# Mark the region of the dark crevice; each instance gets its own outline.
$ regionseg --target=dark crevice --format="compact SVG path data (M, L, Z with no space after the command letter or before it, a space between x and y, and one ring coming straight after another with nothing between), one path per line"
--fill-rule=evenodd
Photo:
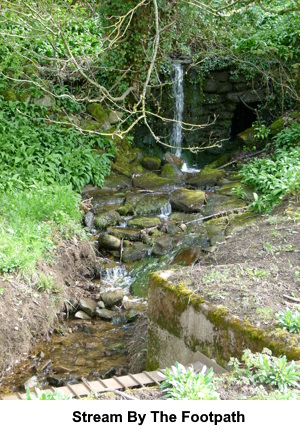
M252 126L253 122L257 120L255 109L256 109L259 103L249 103L248 107L240 101L236 107L232 121L231 134L231 138L234 139L237 134Z

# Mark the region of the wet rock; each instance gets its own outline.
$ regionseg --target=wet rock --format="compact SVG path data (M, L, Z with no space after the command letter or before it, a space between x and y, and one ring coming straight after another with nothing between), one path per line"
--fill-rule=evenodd
M184 179L184 175L180 169L176 166L175 165L165 164L162 168L161 173L161 177L166 178L172 179L172 180L176 181L176 183L182 182Z
M105 292L101 294L102 300L103 301L106 308L110 309L114 306L119 306L122 304L123 298L125 294L123 290L119 289L118 290L110 291Z
M204 207L202 211L203 215L206 216L217 214L224 211L230 211L234 209L238 209L246 206L246 204L243 200L233 196L231 197L225 195L221 195L216 193L210 193L207 204Z
M157 239L155 241L154 245L152 249L152 253L157 256L160 256L165 255L170 252L171 252L173 248L173 244L174 240L173 238L167 235L166 236L160 237Z
M160 218L156 217L136 217L128 221L128 226L133 227L137 227L142 229L149 228L153 227L160 224L161 222Z
M111 210L109 211L100 213L96 216L95 221L95 226L100 229L104 229L108 226L114 226L120 219L120 215L117 211Z
M94 316L95 310L97 306L97 302L94 300L90 298L81 298L79 302L79 306L80 310L81 310L91 317Z
M104 309L105 307L105 305L103 301L101 300L97 302L97 307L100 309Z
M172 262L172 264L177 264L187 266L191 265L195 263L199 260L201 256L202 248L200 247L195 247L197 248L192 248L184 249L178 252L174 258Z
M102 309L96 308L95 315L96 313L96 316L102 319L107 320L112 320L112 319L116 314L116 312L106 309Z
M159 176L152 172L144 174L142 174L138 175L133 178L133 183L134 187L143 189L147 190L148 189L152 190L159 189L167 189L171 186L175 184L175 180L167 178L163 178Z
M23 385L25 390L33 388L38 386L38 380L37 376L33 375L35 376L32 376L32 377L25 381Z
M167 205L168 203L168 197L159 195L151 194L152 195L148 195L144 196L135 203L134 207L134 211L137 216L143 216L151 214L161 214L161 209Z
M159 170L161 166L161 161L158 157L154 156L145 156L141 161L142 166L148 170L152 171L155 170Z
M48 384L54 387L61 387L65 385L67 385L66 384L63 378L61 378L54 376L48 375L47 378Z
M125 317L126 315L127 322L131 322L136 320L140 314L137 310L133 309L130 309L127 313L126 311Z
M67 374L71 372L71 369L67 368L66 367L57 365L53 367L53 372L56 373L60 373Z
M113 377L116 373L116 369L113 367L106 371L102 372L101 371L100 377L103 379L107 379Z
M237 134L236 138L239 145L239 146L243 147L245 146L250 149L254 146L256 147L258 143L257 139L254 136L255 132L254 128L251 127L249 128L238 134Z
M108 231L108 233L118 238L122 238L126 240L133 241L139 241L140 239L140 231L139 229L119 228L110 228L106 231Z
M85 226L89 228L90 229L92 229L94 224L94 214L90 211L86 213L84 217L84 222Z
M84 312L82 311L78 311L77 313L76 311L75 318L76 318L84 320L89 320L92 318Z
M142 259L148 256L150 252L150 247L141 242L135 242L132 246L124 248L122 255L122 261L125 263L134 262Z
M105 233L104 233L100 235L98 239L99 247L100 248L111 250L119 250L121 246L121 242L119 238L113 236Z
M186 183L195 187L200 188L204 188L209 187L216 186L219 182L225 175L227 173L223 170L209 169L204 169L199 173L197 174L192 176L186 180Z
M178 226L174 224L170 223L171 224L167 224L166 228L166 232L171 235L175 235L182 232L183 231L180 226Z
M132 179L122 174L112 173L105 179L105 181L102 188L104 190L120 189L124 189L128 188L132 186Z
M180 169L181 168L183 164L183 160L175 155L176 154L169 153L171 152L166 152L163 157L163 161L171 165L175 165L176 166Z
M198 190L190 190L183 188L179 188L172 193L170 197L170 201L172 209L179 210L186 212L200 212L205 201L205 195L204 191Z

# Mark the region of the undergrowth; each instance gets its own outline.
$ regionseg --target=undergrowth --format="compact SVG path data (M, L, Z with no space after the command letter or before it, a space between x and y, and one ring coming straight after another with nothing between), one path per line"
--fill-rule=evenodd
M19 268L21 269L32 270L36 261L49 258L51 251L54 251L56 244L58 238L82 234L82 230L79 222L81 218L79 207L80 195L74 192L70 186L61 186L54 185L50 186L36 186L26 190L21 191L11 190L0 194L0 271L5 272L10 272L15 269Z
M251 206L256 212L270 212L281 200L284 195L289 191L294 191L300 189L300 124L296 123L292 124L274 137L274 151L271 157L264 158L260 158L253 160L242 168L242 173L244 177L243 182L248 185L252 186L255 190L254 195L254 200Z

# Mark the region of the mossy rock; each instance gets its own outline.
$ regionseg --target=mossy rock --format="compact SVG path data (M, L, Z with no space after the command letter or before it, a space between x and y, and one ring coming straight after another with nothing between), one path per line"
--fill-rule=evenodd
M208 169L215 169L220 167L227 163L232 157L232 153L226 153L220 156L214 161L205 166L205 170Z
M167 178L163 178L159 176L152 172L144 174L138 175L133 178L133 183L134 187L143 189L147 189L154 190L159 188L162 189L166 189L175 184L175 180Z
M98 214L95 219L94 223L95 223L96 228L100 229L104 229L108 226L114 226L120 219L120 214L117 212L113 210L105 212L103 212Z
M212 215L217 214L224 211L230 211L234 209L239 209L246 206L245 201L234 196L223 195L215 193L211 193L206 204L203 209L202 212L204 216L208 216Z
M200 247L195 247L191 248L183 249L177 253L172 262L172 265L178 265L189 266L196 263L200 258L202 253L202 248Z
M110 190L115 189L123 189L128 188L132 186L132 180L124 175L112 173L107 177L106 178L102 188Z
M272 137L276 136L276 135L284 129L285 124L285 120L284 118L280 118L278 119L272 123L269 127L271 134Z
M184 163L183 160L170 152L166 152L163 157L163 162L172 165L176 166L180 169Z
M132 246L124 248L122 255L122 260L124 263L128 263L137 261L147 257L150 253L150 247L141 242L135 242Z
M246 213L229 215L229 223L227 227L225 232L226 236L228 236L236 233L256 223L259 217L258 215L250 212L244 212Z
M208 168L204 168L201 172L195 175L194 175L185 182L189 185L190 185L194 186L198 188L204 188L209 187L216 186L222 178L224 178L226 174L225 170L219 170Z
M82 128L82 129L90 131L96 131L100 129L101 129L101 123L93 120L91 120L84 119L80 121L80 125Z
M126 203L123 205L116 209L119 214L123 216L131 215L135 215L135 213L133 205Z
M3 97L5 101L14 101L12 102L18 101L18 97L16 92L12 90L7 88L8 89L5 89L0 92L0 96L2 96Z
M101 123L105 122L107 120L108 116L106 112L101 106L99 103L92 103L87 106L87 110L91 115L94 118Z
M216 244L224 241L225 239L225 231L228 225L228 218L226 217L220 217L222 218L217 218L207 221L205 224L206 231L210 241L211 246L212 245L216 245Z
M179 188L172 193L170 197L170 202L173 209L185 212L200 212L205 201L205 192L201 190L190 190L183 188Z
M182 182L184 178L184 174L182 172L177 166L168 164L164 164L161 171L161 177L172 179L176 181L177 182Z
M136 217L128 221L128 226L133 227L144 229L146 228L150 228L160 224L161 222L160 218L156 217Z
M240 182L232 182L225 184L220 187L216 191L217 194L221 194L227 196L231 196L240 197L246 200L253 200L253 191L251 188Z
M254 146L257 147L259 142L258 141L254 136L255 132L253 128L251 127L236 135L238 136L237 137L237 141L240 146L242 147L246 146L245 147L250 149L254 147Z
M156 239L153 247L152 250L153 255L160 256L161 256L165 255L169 253L173 250L174 238L168 235L163 236Z
M108 234L104 233L99 236L98 241L99 245L99 249L105 249L114 251L115 250L119 250L121 246L121 242L120 239Z
M161 213L161 209L167 205L168 203L168 198L157 195L146 195L136 202L135 207L135 215L140 215L159 214Z
M154 156L145 156L141 161L142 166L148 170L152 171L155 170L159 170L161 166L161 161L158 157Z
M139 229L127 228L109 228L107 231L108 233L118 238L122 238L129 241L139 241L140 239L140 231Z

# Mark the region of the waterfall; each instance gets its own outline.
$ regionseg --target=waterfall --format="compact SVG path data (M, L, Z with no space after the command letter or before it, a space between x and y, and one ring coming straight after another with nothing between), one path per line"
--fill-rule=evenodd
M176 148L175 155L181 157L182 128L182 118L184 102L183 81L183 68L182 64L178 62L174 62L173 65L175 76L173 86L173 96L175 101L174 108L174 120L177 122L174 122L173 127L170 143L172 146Z

